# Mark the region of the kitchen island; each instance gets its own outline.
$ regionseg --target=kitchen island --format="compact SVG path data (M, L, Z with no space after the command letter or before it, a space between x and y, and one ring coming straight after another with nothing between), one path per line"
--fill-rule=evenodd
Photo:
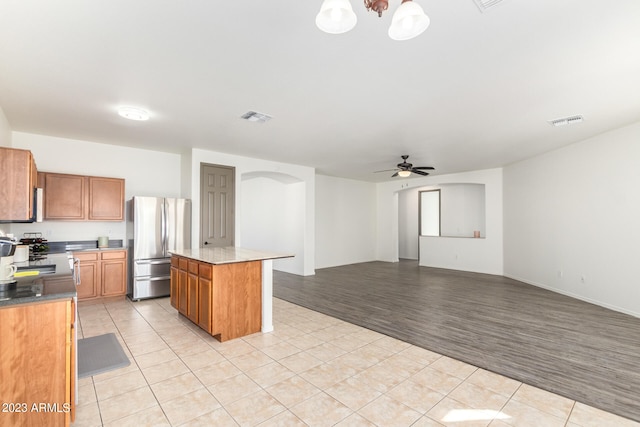
M294 255L260 251L236 247L214 247L172 251L171 263L171 302L172 306L221 342L259 332L269 332L273 331L272 308L272 264L274 259L287 258Z

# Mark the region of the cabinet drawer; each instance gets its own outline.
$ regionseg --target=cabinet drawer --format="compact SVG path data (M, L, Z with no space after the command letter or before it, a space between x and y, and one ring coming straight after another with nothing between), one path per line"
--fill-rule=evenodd
M174 256L171 257L171 266L176 267L174 268L179 268L179 262L180 258L179 257L174 255Z
M188 268L188 260L185 258L179 258L179 269L183 270L187 270Z
M199 276L202 278L208 279L212 279L212 264L200 263L199 266Z
M97 252L74 252L74 257L79 259L81 261L97 261L99 257L99 253Z
M101 252L101 259L103 260L122 259L126 259L126 251L115 250L113 251L107 251Z

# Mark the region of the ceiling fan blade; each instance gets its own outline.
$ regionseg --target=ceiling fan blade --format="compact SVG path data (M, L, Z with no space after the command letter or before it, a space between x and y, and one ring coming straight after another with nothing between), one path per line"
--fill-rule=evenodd
M425 170L434 170L434 168L429 166L423 166L421 167L415 167L412 169Z
M425 176L429 175L429 173L418 170L417 170L414 168L411 172L416 174Z
M391 177L395 177L398 176L398 172L394 173Z

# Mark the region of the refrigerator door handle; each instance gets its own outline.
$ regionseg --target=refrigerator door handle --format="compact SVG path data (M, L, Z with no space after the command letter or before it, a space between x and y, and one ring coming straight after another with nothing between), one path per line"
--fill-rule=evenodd
M161 215L161 242L162 246L163 256L167 256L167 223L166 200L163 200L162 204Z
M150 265L169 264L171 260L165 259L161 260L153 261L142 260L138 260L134 261L138 264L143 265Z
M153 277L139 277L134 280L139 281L145 281L149 282L158 281L165 281L170 279L170 276L157 276Z

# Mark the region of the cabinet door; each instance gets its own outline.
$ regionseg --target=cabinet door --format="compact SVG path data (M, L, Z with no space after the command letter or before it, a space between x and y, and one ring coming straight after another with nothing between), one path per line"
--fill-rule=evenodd
M198 295L198 325L209 333L212 331L212 312L211 308L212 288L212 266L208 264L200 263L199 268Z
M119 260L102 260L101 265L101 296L111 296L124 295L126 292L126 260Z
M170 302L172 307L178 309L179 294L178 281L178 275L179 271L178 268L173 266L170 269ZM173 265L173 259L172 262Z
M77 342L76 317L77 310L75 301L71 300L69 312L70 326L69 333L67 336L67 345L69 348L70 363L68 364L67 377L69 380L69 392L68 396L71 407L70 414L70 421L75 422L76 375L75 375L77 368L76 364L77 358L76 354L77 350L76 346Z
M6 308L0 308L0 347L2 354L0 361L0 394L3 403L28 403L30 408L32 403L58 404L60 409L66 404L72 407L70 390L71 384L70 371L72 354L69 339L71 335L71 301L59 300L58 301L29 304L21 304ZM69 426L70 414L62 411L30 411L24 412L11 412L0 413L0 425L5 426Z
M193 323L198 323L198 276L192 273L188 273L188 284L187 288L188 296L187 312L187 316Z
M187 278L188 272L184 269L180 269L178 272L178 311L184 315L187 315L187 307L188 303L187 294Z
M79 271L80 281L76 288L78 299L86 299L98 297L98 261L80 261Z
M127 268L127 250L110 250L101 252L100 253L101 262L100 266L101 272L101 296L111 296L124 295L126 292Z
M28 220L32 218L33 210L33 204L34 188L36 184L35 177L37 173L35 168L35 164L31 152L27 150L15 149L0 147L0 199L2 202L0 205L0 220Z
M83 176L63 174L45 173L44 202L44 219L53 220L86 220L86 193L87 179Z
M88 219L102 221L120 221L124 220L124 180L116 178L92 177L88 177L89 194L88 213Z

